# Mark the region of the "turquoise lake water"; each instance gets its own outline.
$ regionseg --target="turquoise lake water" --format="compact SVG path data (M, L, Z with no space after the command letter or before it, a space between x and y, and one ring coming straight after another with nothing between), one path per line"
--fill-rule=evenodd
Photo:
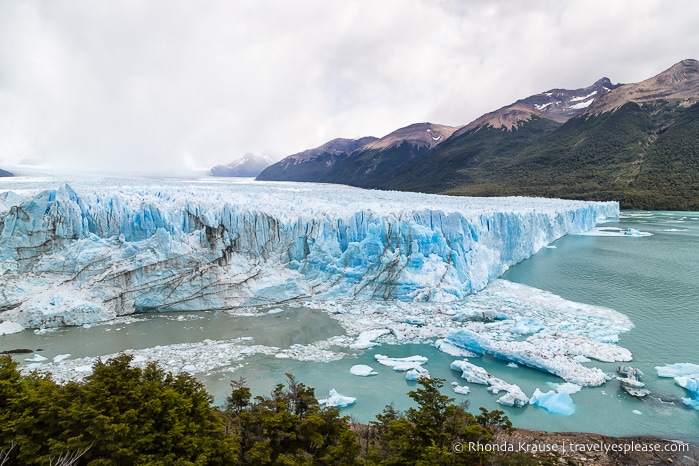
M397 357L420 354L430 358L425 366L433 376L446 379L445 390L459 402L468 401L475 412L479 406L504 410L516 426L555 431L590 431L613 435L652 435L699 440L699 411L688 409L679 399L688 394L671 379L657 377L655 366L680 362L699 363L699 213L665 212L623 212L620 220L603 226L635 229L654 234L646 237L567 236L509 270L502 278L555 293L569 300L611 308L629 316L634 324L633 330L622 334L620 344L633 353L634 361L629 364L645 372L643 380L654 395L640 401L623 393L615 379L598 388L586 388L572 395L578 410L573 416L552 415L537 407L507 408L494 402L499 396L487 392L484 386L469 384L472 392L466 396L453 393L449 385L452 381L465 382L448 367L455 358L440 352L428 344L383 345L366 351L339 350L351 353L346 358L330 362L309 362L258 354L247 357L234 369L199 375L220 404L229 392L229 380L244 376L255 394L268 394L276 384L285 382L285 371L294 374L297 380L315 388L318 398L324 398L330 388L357 398L357 403L342 412L363 421L369 421L389 403L402 410L411 405L406 392L416 387L415 382L406 381L403 374L375 363L374 355L379 353ZM125 349L252 336L256 343L284 348L294 344L304 344L342 334L343 330L333 319L319 311L287 307L283 313L249 317L212 312L142 316L130 323L106 327L66 328L43 334L28 331L0 337L1 348L43 348L46 356L69 352L75 357L109 354ZM547 391L560 378L522 367L509 367L505 362L487 357L470 359L510 383L516 383L529 395L537 388ZM369 364L378 372L378 376L362 378L351 375L348 369L355 364ZM593 363L612 374L619 364Z

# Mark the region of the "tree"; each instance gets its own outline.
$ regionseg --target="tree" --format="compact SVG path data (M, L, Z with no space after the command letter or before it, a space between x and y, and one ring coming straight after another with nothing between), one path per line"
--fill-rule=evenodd
M295 465L299 464L333 465L354 464L359 450L358 438L351 430L347 417L340 417L338 409L321 407L314 395L314 390L297 381L292 375L286 374L288 379L287 386L280 384L276 386L269 397L257 396L254 401L250 400L250 391L242 379L231 384L232 392L227 400L226 415L229 421L229 433L240 444L239 459L241 463L250 465L275 464Z
M405 414L399 413L389 406L377 418L377 422L372 423L377 432L375 444L369 459L378 464L390 465L409 464L429 465L438 464L471 464L486 459L488 455L484 452L471 452L454 446L475 442L487 443L492 437L491 432L485 427L479 424L474 416L468 412L464 406L454 405L454 399L442 394L443 379L421 377L418 381L420 386L407 394L417 403L417 408L409 408Z

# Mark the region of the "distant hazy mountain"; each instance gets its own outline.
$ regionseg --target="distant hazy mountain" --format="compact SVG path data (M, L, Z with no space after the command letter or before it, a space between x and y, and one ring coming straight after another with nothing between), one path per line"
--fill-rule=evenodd
M8 177L15 176L11 172L0 169L0 177Z
M210 171L211 176L227 177L255 177L267 167L272 164L272 160L263 156L256 156L250 153L246 153L242 158L236 160L226 165L220 165L213 167Z

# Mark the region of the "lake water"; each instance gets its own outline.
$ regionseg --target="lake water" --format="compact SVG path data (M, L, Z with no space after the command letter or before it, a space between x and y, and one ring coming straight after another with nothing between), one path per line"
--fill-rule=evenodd
M680 362L699 362L699 214L676 212L624 212L620 221L603 225L607 227L634 228L654 235L640 237L568 236L509 270L503 278L555 293L569 300L612 308L630 317L636 327L621 336L620 344L634 353L633 365L645 373L644 381L654 396L639 401L622 392L614 380L599 388L586 388L572 395L578 410L573 416L552 415L537 407L507 408L494 402L499 397L486 391L485 387L469 383L472 392L467 396L451 393L450 382L465 382L448 367L455 358L438 351L429 344L383 345L363 352L332 346L332 337L345 333L336 321L323 312L302 307L256 308L256 315L245 315L246 311L143 315L89 328L66 328L36 334L33 330L0 337L0 349L23 348L44 349L39 353L49 358L68 352L72 358L110 354L126 349L141 349L174 344L203 345L195 357L210 359L217 357L209 343L247 338L270 349L233 356L228 364L198 375L221 404L230 390L229 381L244 376L255 394L268 394L277 383L285 383L285 372L294 374L297 380L315 388L317 397L324 398L330 388L359 399L355 405L342 412L363 421L369 421L389 403L402 410L411 405L406 393L417 385L402 374L375 363L375 353L398 357L419 354L429 357L426 367L432 375L446 379L444 391L459 401L468 401L475 412L479 406L506 411L515 426L558 431L590 431L613 435L649 434L699 440L699 411L690 410L679 399L688 394L669 379L657 377L655 366ZM537 388L547 391L560 378L522 367L510 367L504 362L486 357L471 360L530 394ZM287 352L321 340L327 341L323 353L301 360L288 357ZM362 378L351 375L348 369L355 364L370 364L380 375ZM593 364L612 374L618 364ZM22 363L29 355L16 355Z

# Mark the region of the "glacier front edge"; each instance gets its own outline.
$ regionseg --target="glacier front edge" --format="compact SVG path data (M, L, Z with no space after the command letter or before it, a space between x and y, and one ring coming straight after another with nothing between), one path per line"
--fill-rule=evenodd
M26 188L3 196L0 214L0 320L15 322L30 328L86 324L136 312L220 309L243 305L270 304L305 298L455 302L482 288L516 264L562 236L591 230L600 220L619 217L619 205L614 202L592 202L534 198L469 198L367 190L338 186L285 183L92 179L75 181L44 191Z

